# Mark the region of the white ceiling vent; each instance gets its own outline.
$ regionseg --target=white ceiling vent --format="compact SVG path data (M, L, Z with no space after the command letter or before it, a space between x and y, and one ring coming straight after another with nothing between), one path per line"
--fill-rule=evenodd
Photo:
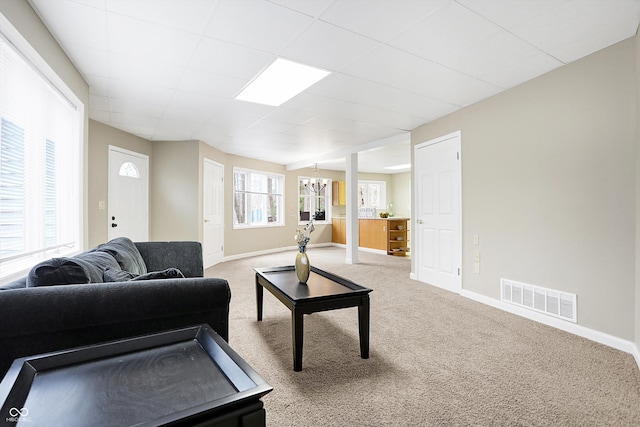
M523 283L501 278L500 282L501 288L501 300L523 307L556 317L574 322L577 322L577 298L576 294L567 293L538 286Z

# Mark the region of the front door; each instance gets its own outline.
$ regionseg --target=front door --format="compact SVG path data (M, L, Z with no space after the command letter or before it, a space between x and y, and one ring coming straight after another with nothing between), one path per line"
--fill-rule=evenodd
M223 180L224 170L223 166L208 159L204 159L203 176L203 251L204 267L207 268L217 263L222 261L224 254L223 250L224 212L224 185Z
M118 237L127 237L134 241L148 241L148 201L149 161L148 156L109 145L108 209L108 240Z
M416 145L414 149L415 167L414 177L415 181L416 219L414 223L417 229L416 261L417 277L420 281L459 293L461 289L461 174L460 158L461 137L459 132L435 140Z

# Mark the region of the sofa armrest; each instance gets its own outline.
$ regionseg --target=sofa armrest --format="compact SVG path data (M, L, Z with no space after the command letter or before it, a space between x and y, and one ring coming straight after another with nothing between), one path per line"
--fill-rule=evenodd
M228 320L230 296L230 289L227 280L215 278L186 278L174 280L153 280L138 282L125 282L54 286L1 291L0 303L0 378L4 375L14 359L21 357L168 330L199 324L209 324L223 339L228 340Z
M185 277L203 277L203 260L201 243L196 241L174 241L170 242L134 242L147 266L148 272L161 271L170 268L176 268L180 270Z

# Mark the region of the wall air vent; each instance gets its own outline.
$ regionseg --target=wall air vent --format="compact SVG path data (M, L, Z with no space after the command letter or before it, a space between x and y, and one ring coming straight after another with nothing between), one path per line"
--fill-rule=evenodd
M501 292L501 300L522 307L569 321L577 322L577 295L573 294L501 278L500 280Z

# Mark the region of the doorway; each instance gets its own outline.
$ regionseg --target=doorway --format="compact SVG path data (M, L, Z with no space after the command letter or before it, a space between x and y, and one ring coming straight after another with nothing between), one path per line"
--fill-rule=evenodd
M204 159L203 174L203 233L202 237L203 243L203 260L205 269L214 265L222 261L224 256L224 250L223 246L224 238L224 166L208 159Z
M113 146L109 146L108 169L108 240L118 237L127 237L134 241L148 241L148 196L149 174L149 157L145 155Z
M415 206L414 225L417 229L414 237L416 241L413 248L415 255L415 270L417 280L458 293L462 290L461 269L462 248L461 239L461 132L457 132L435 139L414 146L415 172L414 170Z

